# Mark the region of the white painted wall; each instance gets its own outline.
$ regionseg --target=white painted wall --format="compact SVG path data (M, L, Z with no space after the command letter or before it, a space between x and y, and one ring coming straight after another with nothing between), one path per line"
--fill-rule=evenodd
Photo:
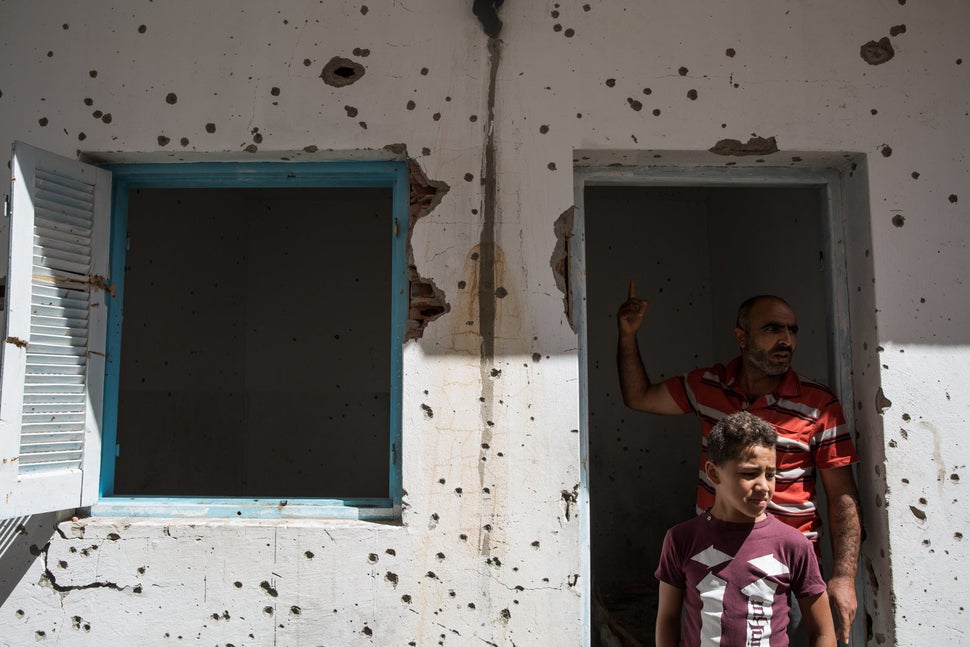
M573 203L573 151L596 150L613 161L638 148L640 160L676 163L676 150L718 167L729 159L702 153L720 140L774 135L782 152L738 166L787 166L818 151L862 153L868 164L846 182L861 185L872 215L853 209L846 224L856 413L867 536L863 566L870 584L871 644L957 644L969 627L962 599L970 516L960 496L970 455L962 433L970 412L966 317L970 301L968 239L968 58L965 35L970 6L961 1L780 2L506 2L494 86L494 148L487 147L490 66L487 40L466 2L302 2L36 3L19 0L0 4L0 147L18 139L59 153L116 159L314 159L382 155L384 145L404 142L430 178L451 187L441 204L417 225L412 242L419 271L443 290L452 309L405 349L404 436L405 509L401 526L346 522L184 522L93 518L20 537L43 549L27 570L7 568L19 581L0 608L0 640L17 645L44 639L78 644L165 644L178 638L222 644L579 644L583 629L583 547L576 507L566 501L580 482L579 348L550 269L555 220ZM496 280L509 294L495 301L495 355L482 355L476 299L457 284L479 285L475 252L485 225L494 222ZM339 54L364 64L366 75L351 87L331 88L318 78L325 62ZM875 67L859 56L863 44L889 36L896 57ZM496 173L479 182L493 151Z

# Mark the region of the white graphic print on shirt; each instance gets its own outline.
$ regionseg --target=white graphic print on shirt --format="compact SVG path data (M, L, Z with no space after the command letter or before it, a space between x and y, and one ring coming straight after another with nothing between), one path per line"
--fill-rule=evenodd
M760 647L770 644L772 609L777 583L766 578L788 573L790 569L772 555L768 554L749 560L750 564L763 573L766 577L752 581L741 588L741 593L748 599L747 626L745 647ZM695 561L703 564L709 568L707 576L698 582L697 587L702 602L700 639L702 646L720 646L722 633L721 620L724 608L724 598L727 582L713 574L710 569L734 558L713 547L713 545L690 558Z

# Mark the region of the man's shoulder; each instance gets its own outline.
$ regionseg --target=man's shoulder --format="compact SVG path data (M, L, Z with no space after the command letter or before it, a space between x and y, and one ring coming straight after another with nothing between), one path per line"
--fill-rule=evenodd
M814 407L824 408L832 404L838 403L838 397L833 390L823 383L811 378L805 377L798 374L791 370L790 374L797 384L797 389L792 389L793 392L784 394L783 397L800 403L809 404Z

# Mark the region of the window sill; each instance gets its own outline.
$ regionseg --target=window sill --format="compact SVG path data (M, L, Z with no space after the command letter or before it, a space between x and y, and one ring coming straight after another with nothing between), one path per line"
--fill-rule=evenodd
M401 505L395 505L388 499L356 499L352 500L332 499L262 499L240 498L213 499L184 497L125 497L113 496L102 498L90 508L90 515L97 517L143 517L245 519L346 519L368 521L399 522L401 518Z

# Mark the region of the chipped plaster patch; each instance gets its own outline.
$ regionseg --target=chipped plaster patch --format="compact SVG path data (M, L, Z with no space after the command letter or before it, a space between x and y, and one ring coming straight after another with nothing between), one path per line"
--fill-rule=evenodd
M745 144L736 139L721 139L708 151L719 155L732 156L768 155L779 151L775 136L765 138L757 136L752 136Z

